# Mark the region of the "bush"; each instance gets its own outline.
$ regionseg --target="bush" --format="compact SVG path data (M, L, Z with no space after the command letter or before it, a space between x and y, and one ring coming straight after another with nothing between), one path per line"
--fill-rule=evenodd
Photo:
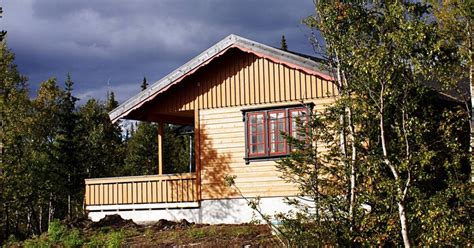
M51 247L51 245L47 238L44 236L35 236L31 238L25 241L24 240L23 247L28 248L46 248Z
M119 231L115 231L110 233L108 237L107 243L107 247L110 248L116 248L120 247L124 240L124 235L122 231L121 230Z
M73 229L72 231L61 239L62 243L65 247L72 248L81 247L84 243L84 241L81 232L77 229Z
M92 248L97 248L106 247L107 243L107 237L102 233L98 233L96 234L90 238L89 242L84 246Z
M67 229L65 225L64 225L58 220L54 220L49 224L48 231L48 236L50 241L56 242L60 241L62 236L65 234Z

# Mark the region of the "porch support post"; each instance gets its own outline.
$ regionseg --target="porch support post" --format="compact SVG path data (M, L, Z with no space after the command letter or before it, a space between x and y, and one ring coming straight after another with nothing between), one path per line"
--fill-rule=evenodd
M163 174L163 124L164 123L160 122L158 124L158 174L161 175Z
M195 159L196 181L196 196L195 200L200 201L201 199L201 163L200 146L201 140L200 131L199 110L196 106L194 112L194 135L195 143L194 141L195 149Z

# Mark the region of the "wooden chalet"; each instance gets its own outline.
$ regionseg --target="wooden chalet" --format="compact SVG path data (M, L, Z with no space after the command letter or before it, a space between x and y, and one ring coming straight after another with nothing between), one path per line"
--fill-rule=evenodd
M141 222L162 219L185 219L200 223L239 223L251 221L253 214L244 198L261 197L262 208L268 213L285 211L289 209L283 202L282 198L296 195L297 188L281 179L274 162L289 152L288 144L280 135L281 131L294 132L297 118L303 118L306 113L324 108L326 104L331 103L338 94L337 89L328 73L322 69L321 62L316 58L275 48L234 35L230 35L146 89L128 100L110 113L111 120L128 119L161 123L188 125L194 127L194 148L195 172L179 174L163 174L162 135L158 135L159 157L157 175L86 179L85 198L85 207L91 220L97 220L109 214L119 213L124 218ZM225 186L225 175L236 175L235 183L240 192Z

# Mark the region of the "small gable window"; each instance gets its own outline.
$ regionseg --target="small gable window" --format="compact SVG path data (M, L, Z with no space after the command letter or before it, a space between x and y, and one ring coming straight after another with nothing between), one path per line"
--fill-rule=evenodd
M289 133L294 137L301 138L298 132L298 125L297 120L306 121L306 116L310 109L308 106L296 105L298 106L283 107L267 109L259 109L243 110L245 125L246 139L245 137L246 149L245 159L247 163L254 160L263 160L274 159L288 155L290 148L282 133Z

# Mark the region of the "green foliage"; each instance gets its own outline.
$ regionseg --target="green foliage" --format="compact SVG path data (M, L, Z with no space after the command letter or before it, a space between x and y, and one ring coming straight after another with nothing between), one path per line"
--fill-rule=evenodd
M123 173L127 175L137 175L156 174L158 171L158 146L157 142L158 132L158 123L140 122L135 130L127 142L127 151L125 161L125 167ZM164 174L189 172L189 136L176 134L173 128L177 128L170 125L164 125L163 130L163 154Z
M150 123L140 123L131 138L123 139L120 123L111 123L107 112L118 106L113 92L109 92L106 103L92 98L79 106L78 99L74 94L74 83L69 73L63 87L59 86L54 77L42 82L34 99L30 97L26 78L19 73L14 62L14 55L7 47L5 43L0 43L0 154L0 244L4 243L10 235L23 239L33 235L38 235L48 229L48 220L55 218L60 219L80 217L83 213L84 178L130 175L157 174L157 125ZM165 173L187 172L189 161L189 136L177 135L168 124L165 128L164 147ZM74 232L68 237L71 246L79 245L82 241L78 233ZM53 234L51 240L57 243L59 238ZM57 223L52 222L53 229Z
M78 125L79 133L82 134L79 140L79 145L84 152L81 155L80 159L84 168L84 172L87 178L91 178L109 176L115 176L119 174L122 169L125 151L121 135L121 130L117 123L112 125L108 116L107 107L94 99L90 99L84 105L79 108L78 114L80 118Z
M208 234L205 230L201 229L196 229L189 231L188 234L190 238L197 239L202 239L208 236Z
M163 153L164 173L180 173L189 172L190 149L189 144L191 137L185 134L180 134L176 132L179 126L165 125L164 129L163 148ZM191 151L194 153L194 145ZM196 168L192 167L193 171Z
M109 248L117 248L121 247L125 239L125 236L122 230L118 230L120 231L114 231L108 234L106 245Z
M48 248L52 246L52 245L48 239L44 236L43 235L39 236L33 236L31 239L27 240L23 243L23 247L28 248Z
M116 101L115 97L115 93L112 91L111 90L108 94L107 99L106 106L105 108L108 113L117 107L118 107L118 101Z
M427 2L372 2L318 1L317 15L307 18L305 23L319 31L324 36L323 52L328 64L328 70L333 71L340 96L335 103L324 111L311 116L307 126L302 126L300 132L305 135L303 140L287 139L296 150L278 165L286 180L296 183L305 199L290 199L289 203L297 206L300 210L288 215L280 215L285 231L295 244L305 246L310 241L320 245L335 244L344 246L359 245L397 245L402 243L406 246L413 244L434 245L441 244L462 246L469 244L469 213L468 208L471 196L469 178L468 128L469 112L465 107L470 104L446 100L432 89L450 89L452 93L457 90L454 86L465 77L471 62L465 59L465 36L459 35L455 40L448 37L441 14ZM459 17L448 11L442 16L456 25Z
M280 47L282 50L287 51L288 49L288 48L285 36L283 35L282 35L280 43Z
M64 235L65 235L67 231L67 227L64 225L58 220L54 220L49 224L48 231L48 239L54 242L59 242L63 236Z
M123 173L126 175L144 175L157 174L158 168L158 147L157 143L158 125L153 123L143 122L139 123L135 132L131 136L127 143L126 155L125 160L125 165Z
M77 98L73 96L73 82L69 75L64 90L57 85L55 77L41 83L35 99L30 99L25 77L19 74L14 63L14 56L3 43L0 49L2 63L0 63L0 107L1 111L0 142L1 153L0 176L0 244L12 234L21 239L33 234L38 235L48 228L47 223L48 218L62 218L82 215L84 178L112 175L122 169L124 149L120 128L110 122L105 105L95 100L91 100L81 107L77 109Z
M73 229L65 235L61 240L63 245L68 248L73 248L82 247L85 242L80 231L77 229Z
M101 232L98 232L94 234L85 245L87 247L93 248L97 248L106 247L107 241L107 235Z

